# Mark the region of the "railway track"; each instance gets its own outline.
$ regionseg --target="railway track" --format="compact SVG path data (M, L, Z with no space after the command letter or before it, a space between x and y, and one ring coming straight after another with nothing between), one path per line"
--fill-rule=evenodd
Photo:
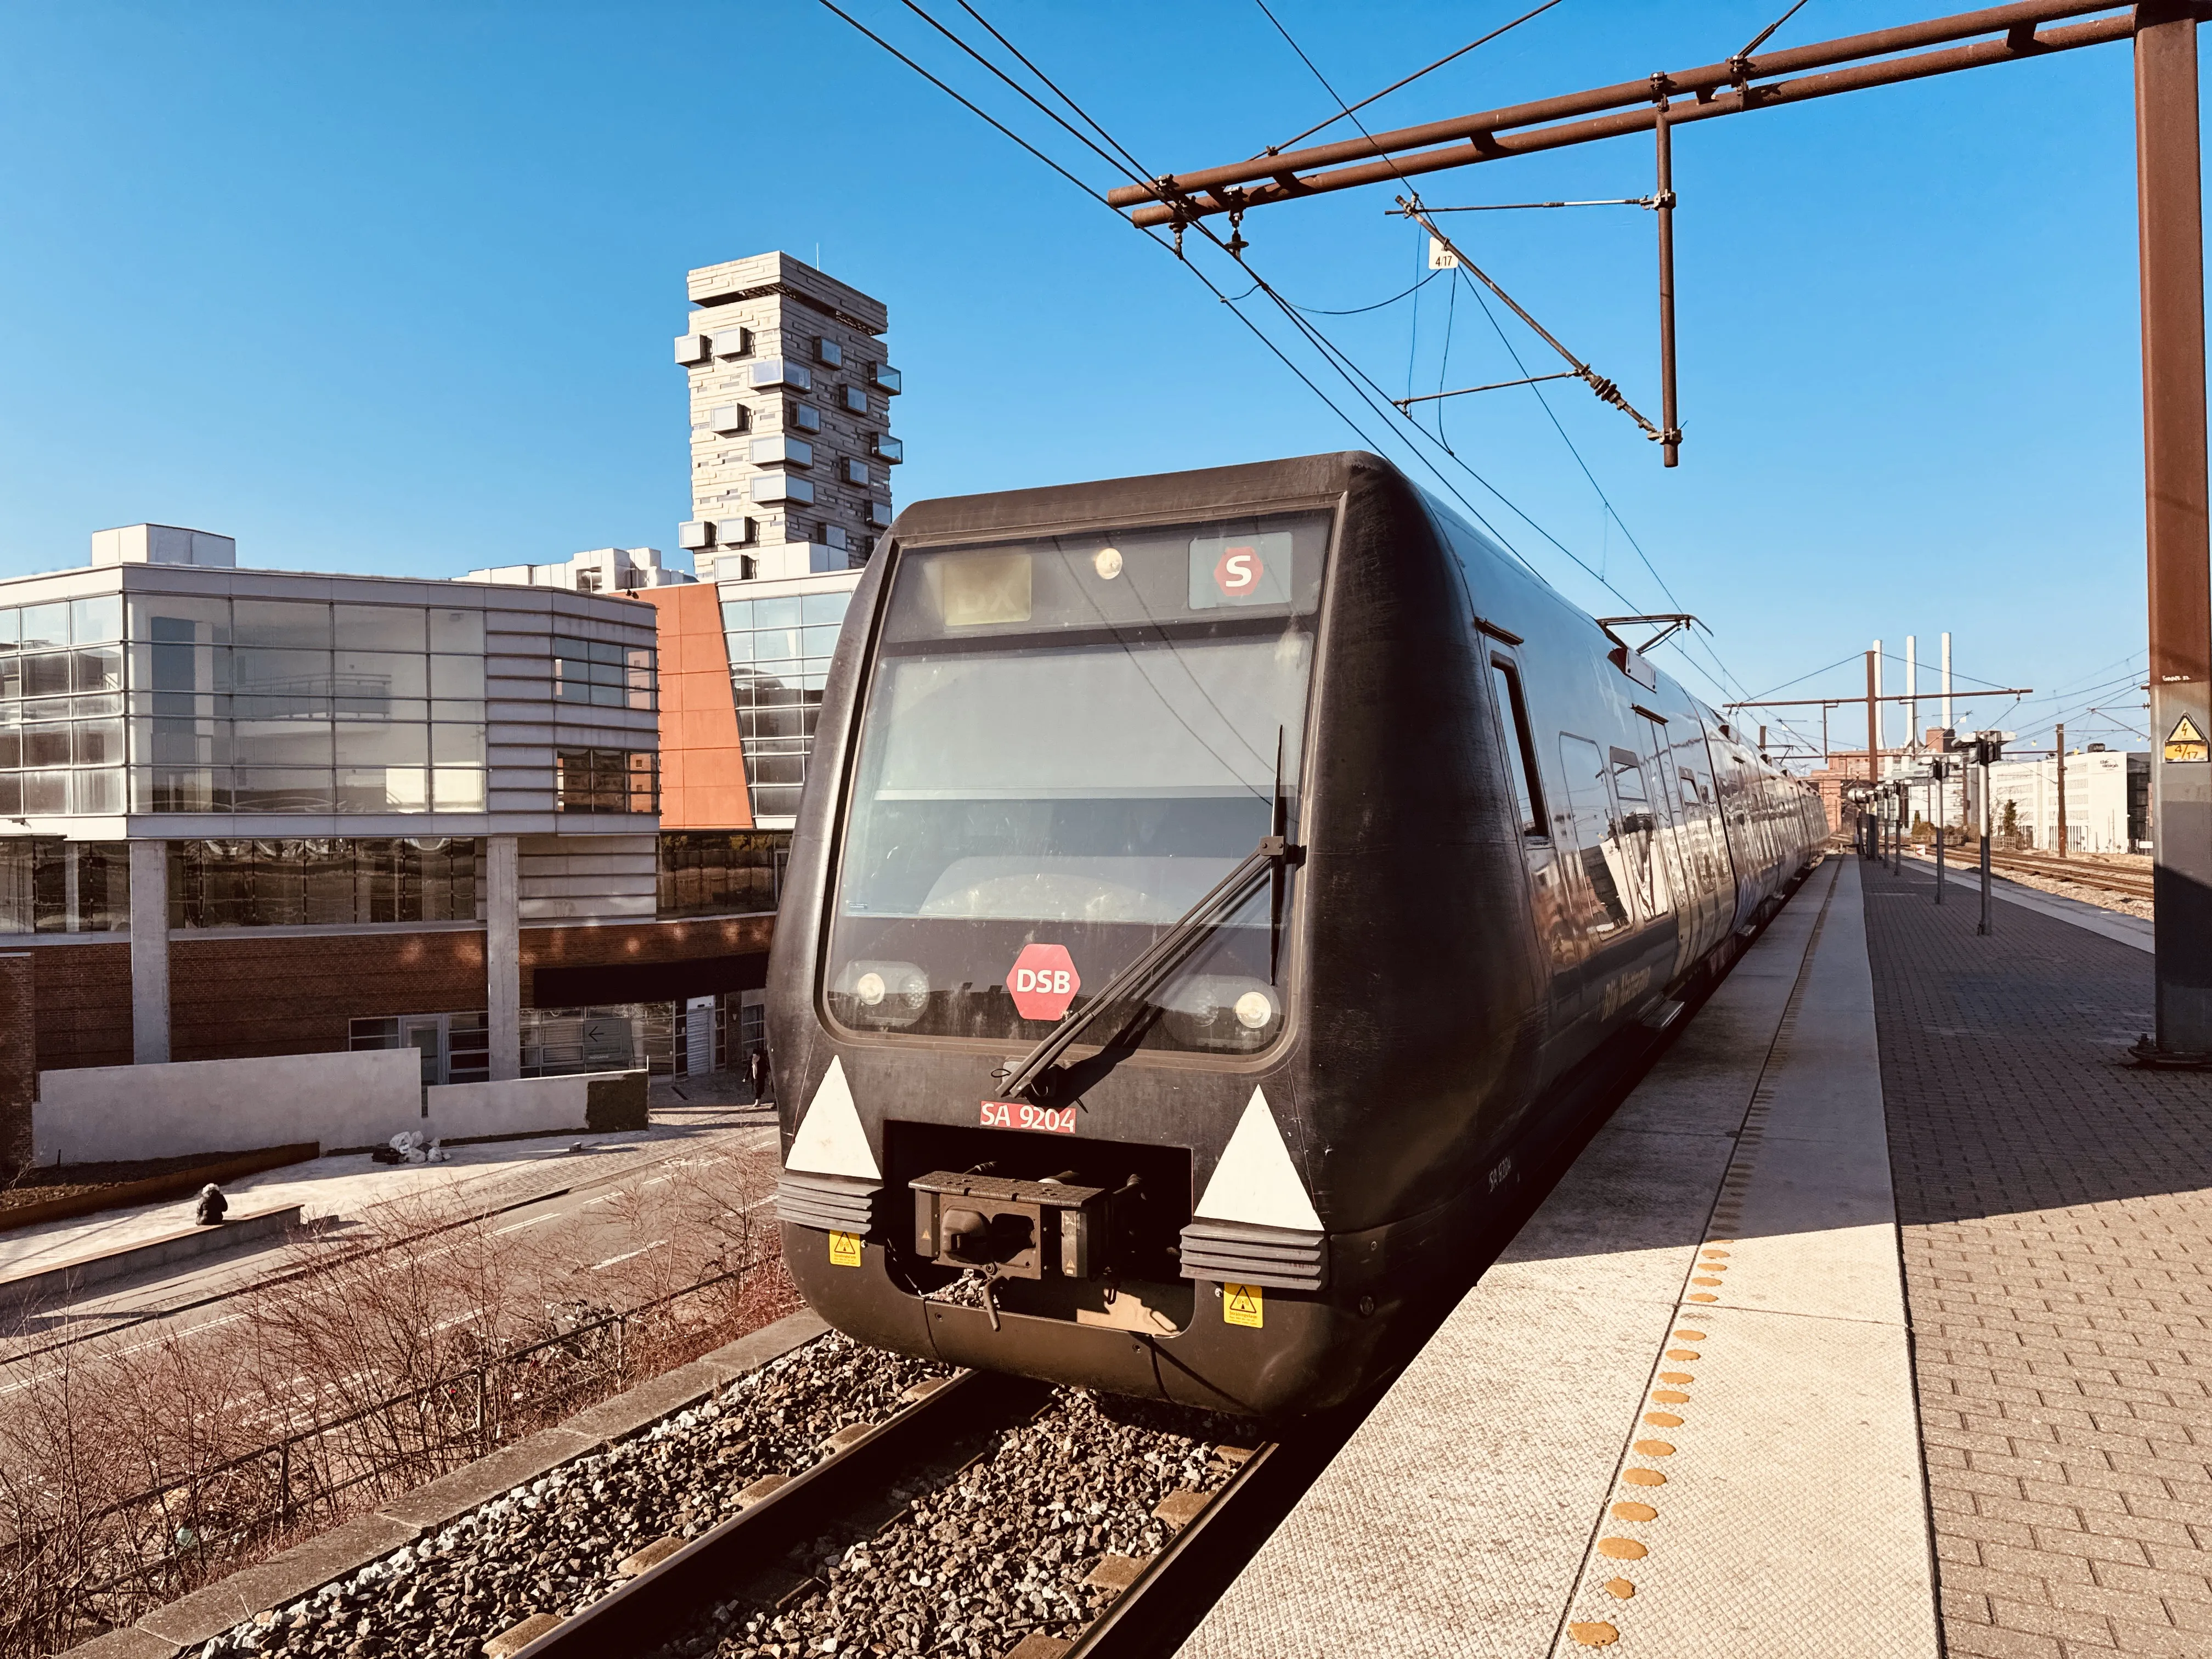
M887 1420L841 1430L823 1461L798 1474L761 1479L741 1493L739 1511L689 1541L631 1558L642 1570L619 1588L511 1651L519 1659L569 1659L614 1651L771 1659L819 1652L960 1655L1040 1659L1156 1653L1185 1632L1279 1515L1292 1456L1277 1442L1237 1445L1204 1436L1225 1432L1251 1442L1251 1425L1198 1413L1142 1407L990 1373L962 1373L916 1383Z
M2008 854L1992 855L1992 869L2007 869L2146 900L2153 897L2153 881L2149 873L2078 858L2061 859L2052 855L2026 854Z

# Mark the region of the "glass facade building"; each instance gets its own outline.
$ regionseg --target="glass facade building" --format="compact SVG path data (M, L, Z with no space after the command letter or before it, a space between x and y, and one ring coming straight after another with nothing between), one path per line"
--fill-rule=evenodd
M131 726L129 759L131 811L149 812L480 813L485 810L484 620L482 609L133 594L130 601L126 693Z
M755 822L787 823L796 813L830 660L852 593L851 582L833 591L738 598L752 583L724 585L721 607L736 714Z

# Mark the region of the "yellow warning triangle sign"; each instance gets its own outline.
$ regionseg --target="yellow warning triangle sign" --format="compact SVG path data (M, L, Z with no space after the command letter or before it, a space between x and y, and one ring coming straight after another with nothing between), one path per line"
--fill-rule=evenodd
M2178 721L2166 741L2170 744L2178 743L2203 744L2208 740L2190 715L2185 713Z

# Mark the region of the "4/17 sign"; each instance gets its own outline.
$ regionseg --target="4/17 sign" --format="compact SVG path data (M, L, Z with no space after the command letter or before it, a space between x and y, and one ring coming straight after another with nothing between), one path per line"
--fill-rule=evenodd
M1076 1133L1076 1107L1072 1105L1058 1109L1023 1103L985 1100L981 1103L981 1127L1040 1131L1072 1135Z

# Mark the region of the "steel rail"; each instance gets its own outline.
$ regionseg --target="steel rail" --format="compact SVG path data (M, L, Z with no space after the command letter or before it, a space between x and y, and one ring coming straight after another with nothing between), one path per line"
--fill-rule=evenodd
M572 1615L513 1655L512 1659L592 1659L606 1654L642 1651L736 1589L748 1574L779 1563L794 1540L813 1535L843 1510L889 1488L905 1468L942 1455L957 1438L1014 1420L1046 1396L1042 1383L972 1370L959 1374L744 1510L714 1526L667 1558Z
M1264 155L1109 190L1105 200L1116 208L1159 204L1163 217L1137 216L1139 224L1168 222L1176 210L1212 212L1347 185L1318 185L1293 177L1304 170L1393 155L1406 171L1428 171L1582 138L1536 144L1498 137L1507 129L1536 126L1613 110L1634 109L1643 130L1650 127L1655 92L1695 96L1702 111L1723 88L1743 93L1753 77L1790 75L2001 32L2010 36L2048 22L2116 10L2112 1L2022 1L1736 60L1726 61L1273 155ZM1413 167L1421 159L1396 154L1455 143L1471 145L1477 153ZM2023 44L2019 57L2062 49L2055 34ZM2132 12L2104 21L2122 26L2116 40L2134 33ZM1226 190L1235 192L1203 204L1192 198ZM1233 187L1272 183L1273 190L1242 191ZM1373 177L1392 177L1387 163Z

